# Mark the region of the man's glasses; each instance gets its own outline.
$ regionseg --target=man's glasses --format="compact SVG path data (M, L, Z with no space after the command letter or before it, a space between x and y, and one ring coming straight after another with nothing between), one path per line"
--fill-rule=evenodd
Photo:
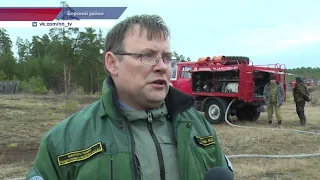
M156 54L152 53L147 53L141 54L137 53L119 52L117 52L112 54L119 55L126 56L124 55L133 56L140 59L141 63L152 66L157 64L160 60L161 59L163 60L164 64L168 67L170 67L172 63L172 56L170 55L163 56L161 57Z

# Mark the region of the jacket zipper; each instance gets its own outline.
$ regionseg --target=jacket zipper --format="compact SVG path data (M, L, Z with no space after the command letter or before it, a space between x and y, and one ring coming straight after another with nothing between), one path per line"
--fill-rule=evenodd
M155 134L154 133L152 126L152 122L153 118L152 119L152 114L149 110L148 112L147 110L148 118L147 126L153 140L156 148L157 154L160 170L160 178L161 180L165 180L165 170L163 156L162 151L160 147L160 145L157 139Z
M138 179L141 180L142 178L141 168L139 160L137 156L134 157L136 157L137 167L138 173L137 171L138 175Z
M138 168L137 165L137 161L135 151L135 143L133 135L132 128L129 122L128 123L128 119L125 118L125 121L127 125L130 137L131 147L131 151L132 163L133 167L132 170L133 168L134 179L140 179L140 177L138 177L137 168Z

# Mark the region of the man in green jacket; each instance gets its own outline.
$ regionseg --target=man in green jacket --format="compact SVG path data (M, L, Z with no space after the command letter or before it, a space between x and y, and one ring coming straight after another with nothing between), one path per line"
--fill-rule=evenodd
M308 103L310 100L309 96L309 92L306 85L301 77L296 77L296 84L294 88L293 89L293 93L294 101L296 105L296 111L298 116L300 120L300 125L305 126L306 124L306 118L304 110L305 108L305 104L306 100Z
M233 177L233 171L231 163L222 151L215 131L205 118L192 107L194 103L193 97L178 90L169 85L171 74L172 53L169 40L170 36L169 29L160 17L155 15L130 16L116 25L107 33L105 45L105 65L108 75L103 84L103 93L100 99L79 112L72 115L54 127L42 138L38 154L31 170L26 179L39 180L133 180L203 180L205 174L208 169L214 167L222 167L228 169Z

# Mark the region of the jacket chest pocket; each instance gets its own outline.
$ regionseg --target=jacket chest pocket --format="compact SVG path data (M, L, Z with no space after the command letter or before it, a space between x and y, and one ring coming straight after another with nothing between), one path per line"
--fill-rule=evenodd
M158 175L162 167L164 168L166 179L179 179L179 166L178 161L176 144L174 140L168 136L164 135L156 135L158 145L160 146L161 153L155 151L158 151L152 147L153 151L148 151L147 149L139 150L137 154L137 157L139 161L140 172L141 178L142 180L157 179L160 177L155 177L154 174ZM159 163L158 161L162 161L163 159L163 163L160 163L164 166L159 167ZM150 146L155 146L155 144L150 144ZM155 168L159 168L159 170L157 169Z
M178 156L176 143L173 139L168 136L157 136L162 152L165 163L168 162L168 166L174 166L175 163L173 162L177 162ZM170 168L174 168L176 167L172 167Z
M104 155L100 156L94 157L82 163L78 168L76 174L76 180L88 180L86 179L95 180L101 179L110 180L114 180L113 174L114 172L114 167L113 156L111 155Z
M102 179L107 180L130 180L132 179L131 172L131 166L128 153L116 153L118 154L108 155L107 154L103 155L94 157L87 161L82 163L77 169L76 174L76 180L98 180Z
M179 165L178 160L178 156L176 143L173 139L168 136L166 136L162 135L157 137L161 148L164 162L166 175L167 179L180 179Z

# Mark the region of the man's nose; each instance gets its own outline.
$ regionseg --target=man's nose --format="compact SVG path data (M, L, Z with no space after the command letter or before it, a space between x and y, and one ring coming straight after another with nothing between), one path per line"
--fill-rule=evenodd
M158 63L154 66L154 70L158 72L166 72L168 69L168 65L164 63L163 59L161 58L160 58Z

